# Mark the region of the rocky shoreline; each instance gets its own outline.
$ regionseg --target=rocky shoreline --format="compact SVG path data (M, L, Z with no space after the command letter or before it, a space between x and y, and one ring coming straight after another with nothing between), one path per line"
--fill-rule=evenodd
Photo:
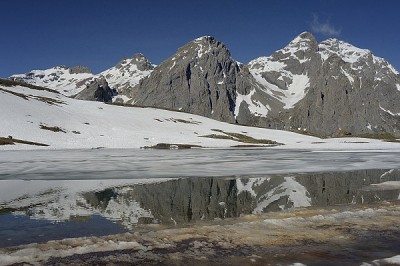
M218 265L222 264L237 265L359 265L366 263L373 265L387 265L384 259L396 256L399 252L396 248L400 243L400 226L398 222L400 215L400 201L368 205L338 206L323 208L306 208L285 212L274 212L261 215L246 215L239 218L196 223L188 226L171 228L160 225L147 225L147 230L103 237L91 237L50 241L44 244L34 244L0 249L0 265L17 265L21 263L48 265L161 265Z

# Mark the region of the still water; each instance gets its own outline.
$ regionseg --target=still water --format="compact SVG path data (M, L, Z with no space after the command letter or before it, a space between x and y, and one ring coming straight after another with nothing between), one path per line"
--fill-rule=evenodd
M142 230L141 225L158 224L169 226L181 226L193 223L238 217L244 214L261 214L274 211L285 211L300 207L363 204L397 200L400 196L400 154L393 152L321 152L259 149L183 150L154 151L133 150L104 150L26 151L0 152L0 247L4 247L71 237L106 235L130 231Z
M400 168L400 152L381 152L377 151L345 152L297 150L278 150L262 149L203 149L181 150L148 150L124 149L74 150L37 151L0 151L0 179L21 179L25 180L40 179L63 179L67 180L96 179L124 179L147 178L186 177L248 176L253 175L278 174L313 172L342 171L365 169L385 169Z

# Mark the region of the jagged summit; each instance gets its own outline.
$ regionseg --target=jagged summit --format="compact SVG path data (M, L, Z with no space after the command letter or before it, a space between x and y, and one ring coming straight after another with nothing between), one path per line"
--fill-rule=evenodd
M338 55L344 61L349 63L353 63L357 61L362 57L366 57L371 54L371 51L366 49L362 49L354 46L346 42L339 40L335 38L331 38L321 42L318 46L322 57L325 61L330 55L334 54Z
M234 108L236 81L239 68L237 62L232 59L229 51L223 43L210 36L203 36L187 43L178 49L176 53L156 67L151 75L141 81L132 91L131 98L135 99L135 104L150 106L155 106L179 110L214 118L220 120L234 122Z
M303 32L294 38L288 45L289 46L299 46L300 43L300 47L305 44L313 44L317 42L315 37L309 32Z
M199 37L193 40L194 42L209 41L215 40L215 37L210 35L206 35Z
M189 42L183 46L179 48L177 52L174 56L176 58L180 58L184 59L191 58L200 58L205 55L217 54L221 52L226 53L230 56L230 51L226 48L225 44L218 40L212 36L203 36Z
M69 68L69 73L72 74L85 73L92 74L92 72L89 67L83 66L77 66Z
M117 63L118 64L114 67L118 69L123 69L132 68L133 64L134 65L136 66L138 70L142 71L146 71L154 69L155 65L154 65L141 53L135 53L132 58L126 58Z

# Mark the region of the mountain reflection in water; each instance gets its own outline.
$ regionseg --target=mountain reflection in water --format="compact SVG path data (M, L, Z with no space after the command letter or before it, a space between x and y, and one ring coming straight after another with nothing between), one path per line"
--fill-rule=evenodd
M318 173L291 175L277 175L252 177L182 178L172 179L147 181L143 183L139 180L115 180L111 182L91 180L78 181L35 180L28 181L12 180L0 180L2 189L6 191L8 185L14 192L16 197L8 196L7 200L1 199L0 204L0 213L26 216L36 220L45 220L59 222L64 222L72 220L79 220L84 224L85 218L96 214L121 225L128 230L140 224L157 223L173 225L203 220L209 220L236 217L245 214L258 214L273 211L286 210L299 207L318 206L326 206L342 204L364 204L399 199L400 187L397 183L387 181L400 181L400 170L365 170L346 172ZM392 185L382 186L373 186L385 182ZM25 189L18 194L18 187Z

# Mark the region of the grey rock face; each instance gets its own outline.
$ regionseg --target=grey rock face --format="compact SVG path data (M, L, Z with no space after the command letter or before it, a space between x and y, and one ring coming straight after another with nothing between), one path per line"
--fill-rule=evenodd
M363 134L390 133L400 137L400 108L397 104L400 100L400 77L397 71L386 61L373 55L370 51L357 48L344 42L334 39L329 39L318 44L312 34L304 33L297 37L284 48L274 53L269 57L258 58L249 63L249 68L251 73L268 94L283 104L281 108L277 105L263 119L264 127L270 126L281 129L305 131L322 136L335 136L342 131L354 135Z
M231 122L235 122L234 112L235 108L237 75L240 71L238 64L231 58L230 53L223 43L216 40L212 37L207 36L195 40L180 48L175 55L165 61L155 68L149 76L141 80L139 84L132 91L131 96L135 101L139 105L160 107L183 111L208 117L223 121Z
M112 101L112 97L116 95L117 91L116 90L109 87L108 83L105 78L98 78L100 79L95 79L90 82L91 83L86 86L87 87L75 96L76 99L94 101L98 101L105 102L107 103Z
M334 39L329 39L319 44L310 33L305 32L299 35L284 48L275 52L271 56L258 58L245 65L240 65L233 59L225 45L212 37L203 37L195 40L180 48L176 54L155 68L153 72L133 88L123 91L139 105L160 107L183 111L227 122L234 122L245 125L279 129L305 131L322 136L334 136L341 132L347 132L354 135L368 133L383 133L388 132L395 135L400 135L400 107L396 104L400 99L399 89L400 87L399 74L389 63L382 59L374 56L371 52Z
M90 69L88 67L84 66L74 66L76 67L69 68L69 72L70 74L87 73L92 73Z

